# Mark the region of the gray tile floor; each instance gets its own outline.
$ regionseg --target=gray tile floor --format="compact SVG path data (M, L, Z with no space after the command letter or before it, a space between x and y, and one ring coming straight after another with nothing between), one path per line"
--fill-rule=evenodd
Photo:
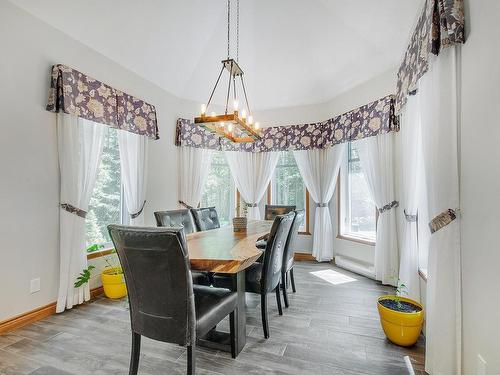
M394 345L387 341L380 327L375 301L379 295L392 293L392 288L383 286L373 281L327 264L300 262L295 265L297 293L290 296L291 307L284 310L284 316L278 316L274 295L269 295L271 337L265 341L261 328L259 298L247 294L247 345L235 361L227 353L197 348L197 374L309 374L348 375L361 374L372 375L409 374L403 358L408 355L417 375L423 374L424 352L424 343L422 339L414 347L406 349ZM128 312L123 301L114 301L103 298L59 315L55 315L11 333L0 336L0 374L19 375L25 374L48 375L89 374L128 374L130 346L130 333ZM144 339L139 374L185 374L186 351L183 347ZM227 322L222 322L220 329L227 328Z

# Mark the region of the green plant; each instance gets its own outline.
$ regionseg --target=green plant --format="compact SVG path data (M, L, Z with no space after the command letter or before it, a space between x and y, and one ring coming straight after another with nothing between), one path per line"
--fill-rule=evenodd
M110 256L111 254L115 254L116 253L116 249L112 249L109 254L109 255L103 257L106 264L105 268L108 268L113 270L112 275L116 275L123 274L123 272L120 263L116 264L114 262Z
M91 272L95 267L91 265L90 265L80 273L75 282L74 285L75 288L78 288L87 283L88 283L91 277Z
M401 308L401 296L404 295L409 295L407 286L404 283L403 284L399 278L397 280L396 296L395 300L397 304L398 308Z
M90 245L87 249L87 253L90 253L98 251L104 248L104 245L100 244L92 244L94 245Z

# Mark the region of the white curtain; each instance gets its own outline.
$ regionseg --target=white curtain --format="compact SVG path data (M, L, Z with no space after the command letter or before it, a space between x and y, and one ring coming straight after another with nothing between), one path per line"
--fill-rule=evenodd
M140 226L144 225L144 210L147 180L147 153L148 137L121 130L118 130L118 139L120 155L122 181L125 199L125 203L130 219L130 225L136 226Z
M338 175L342 160L345 156L345 144L341 144L325 149L321 149L294 151L294 155L298 168L311 197L316 203L315 218L312 255L320 262L330 262L333 258L333 232L329 204L334 192Z
M401 238L399 277L400 281L407 286L408 297L420 302L420 279L418 271L419 265L419 253L417 229L417 221L422 210L418 209L421 202L420 195L421 180L423 176L422 170L422 155L421 150L420 127L419 96L410 96L407 103L401 118L401 130L399 134L401 138L401 154L400 158L401 190L400 208Z
M258 205L264 194L273 174L278 161L279 155L277 152L263 152L259 153L249 152L226 151L225 155L233 177L235 184L243 199L248 204L248 211L247 216L249 220L257 220L261 219L260 212Z
M422 147L428 202L428 215L431 220L441 213L459 208L458 134L459 124L459 96L457 80L458 75L459 47L451 47L443 50L437 58L431 61L429 70L420 80L418 94L420 98L420 110L422 129ZM430 236L428 262L426 333L426 370L430 375L461 374L461 307L460 220L458 212L457 218L447 225L436 231Z
M59 288L56 311L61 312L90 299L90 293L88 283L76 289L74 285L77 277L87 266L87 260L85 248L85 216L94 186L101 154L104 126L96 123L63 113L57 113L58 153L60 172L60 266Z
M377 228L375 250L375 271L376 279L385 284L396 285L399 272L399 257L397 240L396 211L397 202L395 196L394 159L394 133L390 133L381 135L360 140L356 143L365 177L374 202L379 211L379 215L377 223Z
M213 150L199 148L180 146L179 151L179 200L193 207L197 207L202 197L204 187L210 168L213 154Z

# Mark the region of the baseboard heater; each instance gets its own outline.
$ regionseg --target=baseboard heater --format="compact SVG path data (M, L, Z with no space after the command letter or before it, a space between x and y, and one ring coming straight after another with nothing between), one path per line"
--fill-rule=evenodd
M348 257L342 256L335 256L335 264L339 267L370 278L375 279L375 273L374 266L368 263L353 259Z

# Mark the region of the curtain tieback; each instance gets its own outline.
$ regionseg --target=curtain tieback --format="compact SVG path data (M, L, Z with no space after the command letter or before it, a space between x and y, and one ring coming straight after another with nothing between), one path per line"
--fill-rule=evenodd
M258 207L258 204L256 203L246 203L246 206L250 208L251 207Z
M408 214L405 208L404 213L405 217L408 222L417 222L418 220L418 213L414 215Z
M85 219L87 214L87 212L72 205L71 204L63 203L64 204L60 204L61 208L67 211L67 212L72 213L80 217Z
M444 211L438 215L433 218L429 223L429 226L431 234L432 234L443 228L449 224L456 219L458 214L460 210L458 209L449 209L445 211Z
M130 214L131 218L134 219L141 215L144 209L146 202L146 201L145 199L139 211L133 214Z
M378 209L379 213L381 214L392 209L392 208L397 207L399 206L399 202L394 200L390 203L389 203Z
M328 207L328 203L316 203L316 207L320 208L324 207Z

